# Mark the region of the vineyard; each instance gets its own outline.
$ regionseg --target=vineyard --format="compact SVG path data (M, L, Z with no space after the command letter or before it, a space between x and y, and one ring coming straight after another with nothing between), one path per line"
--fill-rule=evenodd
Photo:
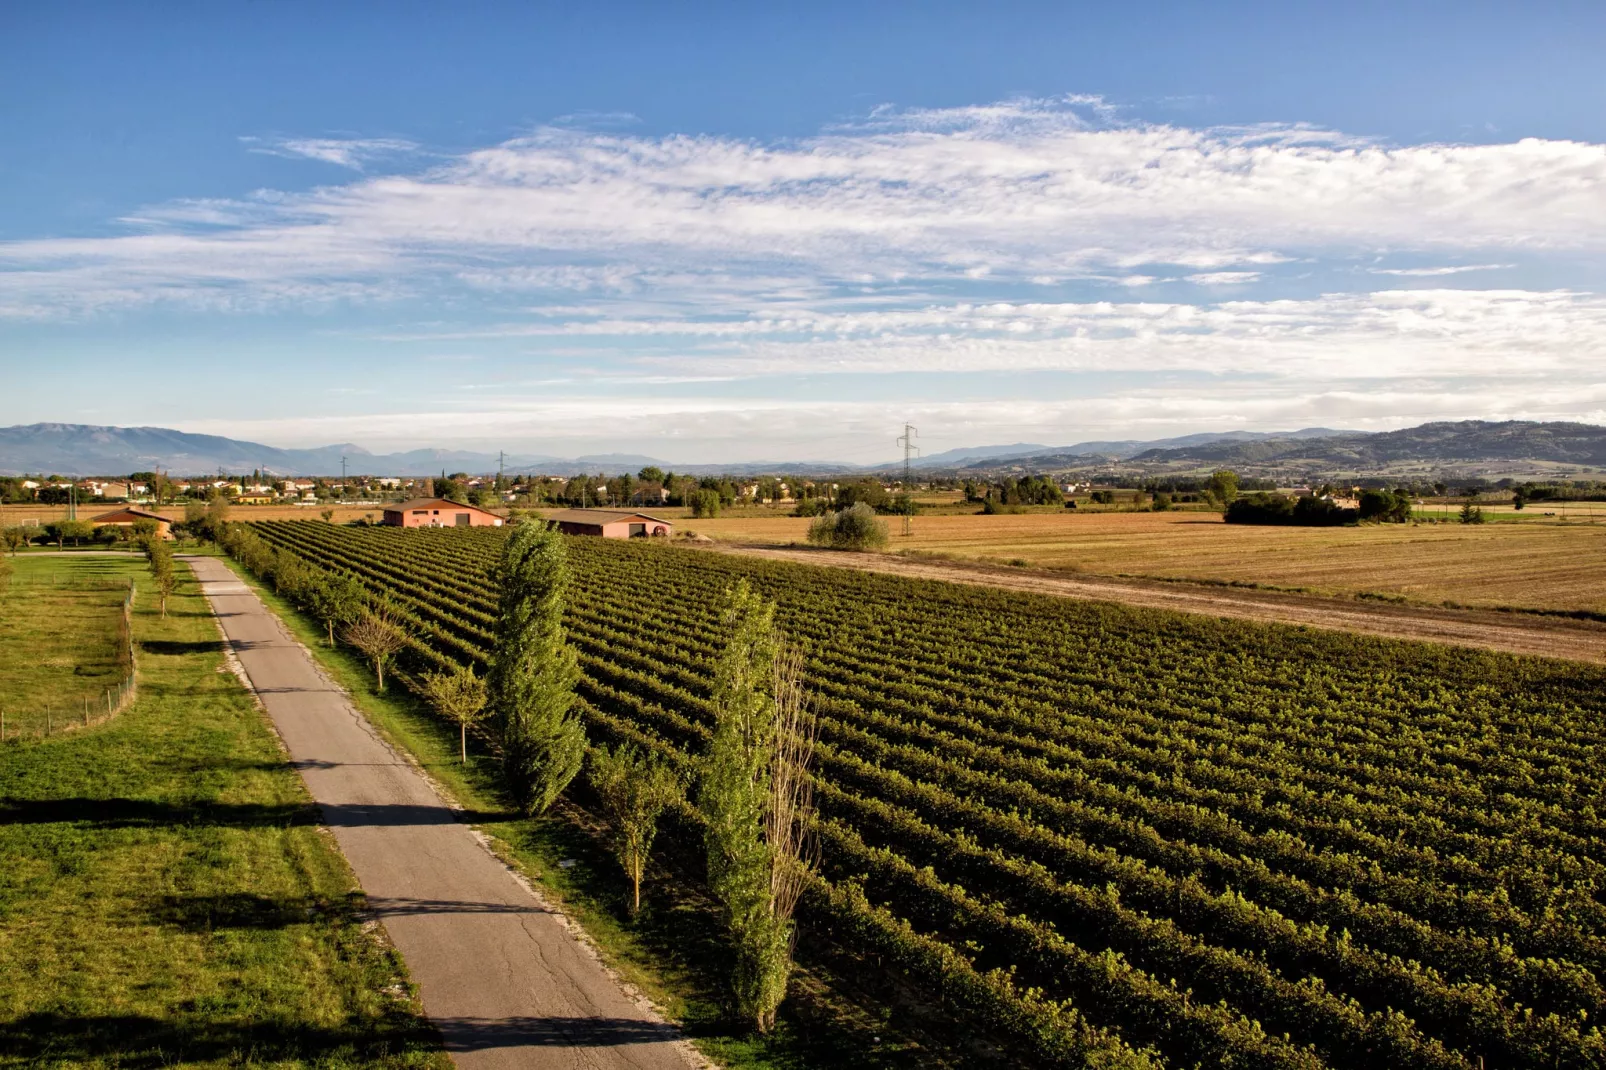
M1497 1068L1606 1066L1606 843L1600 811L1606 774L1606 672L1553 662L1186 616L635 543L575 538L569 626L584 672L581 708L594 741L634 740L688 763L707 741L709 675L722 638L716 610L721 592L741 575L778 604L782 628L808 651L807 684L822 725L816 763L821 865L799 919L808 940L843 946L1017 1058L1068 1066ZM286 560L353 575L399 610L412 633L404 670L486 661L496 595L486 576L504 533L491 529L415 531L270 521L237 554L265 580Z

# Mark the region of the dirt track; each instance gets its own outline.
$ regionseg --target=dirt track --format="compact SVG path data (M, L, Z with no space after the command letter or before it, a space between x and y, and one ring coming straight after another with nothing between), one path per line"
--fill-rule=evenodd
M746 547L717 543L712 549L751 556L1017 590L1064 597L1106 601L1185 612L1316 627L1606 664L1606 625L1588 621L1485 610L1465 610L1340 599L1261 590L1115 578L937 560L795 548Z

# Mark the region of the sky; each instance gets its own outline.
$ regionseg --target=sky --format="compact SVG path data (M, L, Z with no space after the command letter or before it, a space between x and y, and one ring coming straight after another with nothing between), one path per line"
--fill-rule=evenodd
M291 447L353 442L377 452L437 446L556 456L628 451L675 462L889 460L906 421L924 449L1312 427L1383 430L1439 419L1606 419L1606 4L829 4L147 3L0 4L0 425L40 421L173 427Z

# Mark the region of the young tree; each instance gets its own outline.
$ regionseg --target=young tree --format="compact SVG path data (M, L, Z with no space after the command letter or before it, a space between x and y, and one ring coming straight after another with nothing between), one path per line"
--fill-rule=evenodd
M327 523L331 523L334 515L334 509L324 509L320 510L320 517Z
M366 602L366 593L358 580L350 573L325 573L309 582L306 589L309 608L326 626L328 644L334 648L337 628L352 622L361 612Z
M725 616L732 634L716 666L712 699L715 715L713 738L699 780L698 805L704 817L709 886L721 905L737 951L731 984L738 1014L753 1021L760 1033L770 1031L792 970L793 913L806 873L805 838L812 807L807 768L812 755L814 732L802 695L801 658L780 639L774 623L774 606L752 592L744 580L731 593Z
M613 826L616 856L633 886L632 914L640 913L641 885L661 814L683 798L683 785L676 773L666 762L628 745L612 751L603 746L591 750L590 780Z
M376 673L378 692L384 692L384 670L406 643L406 631L387 604L375 602L348 625L342 634L348 643L363 653L370 661Z
M1208 492L1213 500L1218 502L1224 506L1230 504L1239 494L1239 478L1236 472L1224 469L1215 471L1211 476L1207 486Z
M10 526L0 528L0 540L14 557L17 550L27 544L28 538L27 534L21 526Z
M460 725L460 763L466 765L466 728L481 719L486 710L488 699L486 681L476 675L471 664L449 672L429 672L424 675L421 684L422 694L439 713Z
M229 505L227 497L221 494L214 494L208 502L204 521L204 535L213 542L220 542L229 517Z
M146 541L146 551L154 586L159 598L161 618L165 619L166 604L176 587L177 577L172 551L166 543L158 538L153 538Z
M562 617L569 577L565 543L556 528L539 521L517 524L505 541L496 580L500 588L495 653L488 681L492 707L500 731L505 777L515 799L527 814L543 813L579 771L586 751L584 729L572 709L579 672L576 655L565 639Z

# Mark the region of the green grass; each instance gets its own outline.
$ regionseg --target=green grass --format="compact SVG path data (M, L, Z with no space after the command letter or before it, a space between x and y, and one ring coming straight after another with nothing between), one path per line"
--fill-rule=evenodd
M549 901L575 919L597 946L604 960L680 1025L702 1053L731 1070L830 1067L939 1067L963 1064L869 995L856 992L849 977L818 961L797 976L775 1033L760 1038L728 1019L722 1005L721 968L729 962L712 903L697 893L702 864L685 833L660 835L654 867L643 887L643 912L634 920L627 914L629 884L607 849L596 821L581 806L563 799L546 818L525 819L510 810L499 786L496 767L471 735L469 764L459 763L457 729L434 714L387 673L387 693L377 695L368 665L350 648L328 649L322 628L232 560L227 563L273 609L383 735L418 762L508 862L521 870ZM568 793L585 801L579 781Z
M122 678L117 638L127 578L136 572L132 562L110 557L23 557L15 560L13 578L0 596L0 709L4 709L7 734L44 732L48 720L56 726L81 719L87 707L91 714L105 712L105 692Z
M187 569L180 586L163 622L148 591L137 596L135 621L140 699L115 719L84 731L0 745L0 1004L0 1067L312 1066L323 1067L449 1067L396 958L378 939L383 930L365 919L360 891L260 712L226 667L215 623ZM85 557L50 561L49 566L114 577L142 572L142 561Z

